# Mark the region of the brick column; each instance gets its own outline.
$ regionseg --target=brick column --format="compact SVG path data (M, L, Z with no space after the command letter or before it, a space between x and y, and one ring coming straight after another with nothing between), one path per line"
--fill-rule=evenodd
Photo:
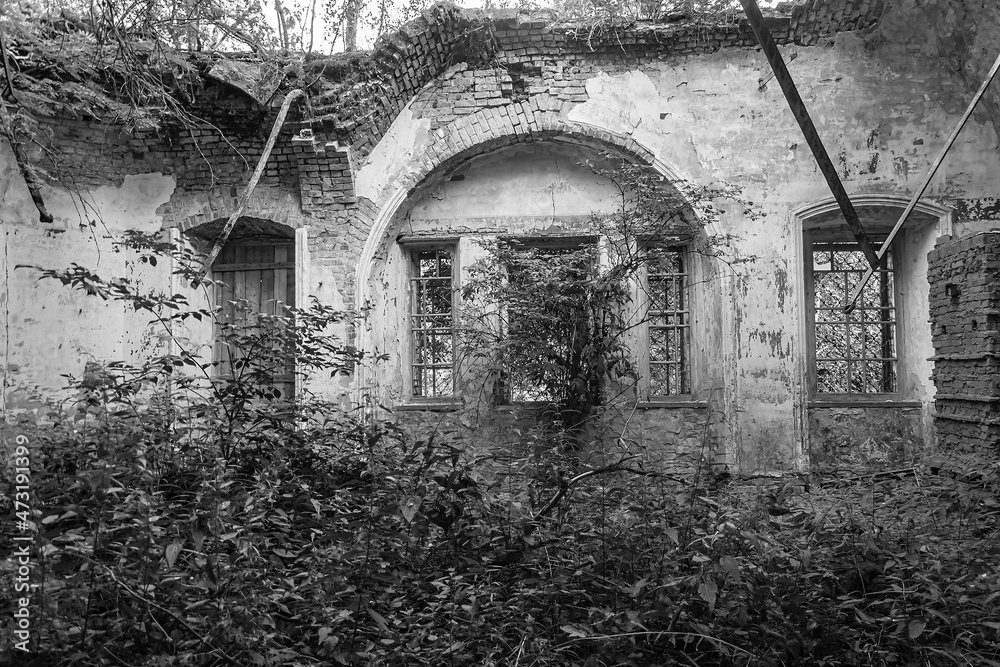
M1000 233L989 232L958 240L943 242L929 254L930 311L934 349L935 423L939 447L943 452L1000 450Z
M313 213L321 210L337 211L355 207L357 200L355 194L350 149L335 142L322 144L312 137L302 135L292 138L292 150L297 162L302 210L306 213Z

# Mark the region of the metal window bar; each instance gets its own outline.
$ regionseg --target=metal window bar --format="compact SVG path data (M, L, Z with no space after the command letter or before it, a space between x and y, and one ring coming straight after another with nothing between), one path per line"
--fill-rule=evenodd
M689 347L691 334L689 284L686 255L686 250L683 246L651 250L646 269L646 296L648 301L647 335L648 339L649 388L648 393L650 397L677 396L690 393Z
M452 248L416 250L412 254L412 265L410 282L411 312L410 332L411 344L412 395L416 398L429 398L451 396L455 390L454 287L454 253Z
M860 292L856 307L849 313L844 309L869 267L864 256L855 246L842 244L818 244L812 246L813 298L813 341L817 393L858 394L895 393L897 389L896 310L895 306L894 271L890 253L883 257L874 278Z

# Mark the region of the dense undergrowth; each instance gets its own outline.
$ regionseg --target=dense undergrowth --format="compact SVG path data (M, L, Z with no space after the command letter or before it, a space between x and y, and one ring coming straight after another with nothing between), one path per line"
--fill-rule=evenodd
M159 404L144 411L112 411L90 391L75 416L44 427L10 426L37 444L33 451L37 567L32 597L35 631L30 654L15 653L5 632L4 660L37 665L310 665L315 664L448 665L1000 665L1000 524L995 463L974 477L939 474L920 468L882 477L832 478L763 485L715 478L699 485L630 473L597 474L569 488L558 510L537 521L532 516L560 487L533 455L473 461L460 441L443 436L417 441L388 423L363 426L346 417L327 423L302 417L293 430L272 424L258 428L227 458L161 417L170 405ZM14 590L9 567L0 585ZM13 601L6 597L2 614L9 619Z
M367 359L332 335L344 317L320 306L220 325L216 335L236 351L223 377L178 334L183 323L219 315L192 307L183 295L142 295L127 281L107 281L80 267L42 275L147 313L172 336L170 349L139 367L91 364L84 376L70 379L73 395L47 412L27 413L3 425L6 491L1 502L5 530L0 538L0 611L8 628L16 603L13 528L20 520L34 525L30 650L22 653L4 631L0 662L42 667L97 666L514 665L878 666L1000 665L1000 467L984 456L881 474L747 480L696 468L685 478L646 472L642 450L620 453L614 440L589 445L590 460L605 446L603 467L590 469L575 448L588 431L548 440L544 430L509 431L489 439L469 432L418 428L325 402L302 390L293 403L277 388L291 354L300 370L339 373ZM14 445L30 448L31 511L15 507ZM152 239L127 240L142 262L154 262ZM204 287L193 257L184 281Z

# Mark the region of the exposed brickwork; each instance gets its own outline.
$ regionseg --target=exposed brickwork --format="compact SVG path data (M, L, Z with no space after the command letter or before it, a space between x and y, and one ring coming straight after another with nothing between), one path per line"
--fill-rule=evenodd
M451 123L446 131L439 129L436 134L437 140L427 149L421 170L414 174L411 183L415 186L421 183L434 171L445 173L475 155L485 153L506 145L558 138L564 135L571 135L576 139L600 148L619 152L643 164L650 164L654 156L633 138L588 127L577 127L564 120L563 113L566 103L553 96L539 95L527 101L478 110Z
M311 138L296 138L292 140L294 153L298 170L302 210L308 213L321 210L334 211L347 209L357 201L354 191L353 172L350 156L350 149L333 142L321 144Z
M633 67L644 61L756 45L746 21L710 25L683 23L665 25L638 23L593 27L555 23L551 16L531 16L509 12L493 14L438 4L381 42L373 53L336 62L314 61L306 75L320 75L311 89L308 120L299 119L294 111L268 162L261 183L294 190L301 186L304 205L348 206L352 197L333 163L324 166L308 157L302 165L292 140L302 126L311 128L319 145L337 140L361 160L375 146L404 105L414 98L416 114L431 118L434 129L485 109L524 103L539 96L543 105L586 101L585 81L601 71ZM267 108L211 79L202 82L189 112L199 120L193 128L167 124L126 133L118 124L63 119L43 121L53 134L50 172L82 188L120 181L125 175L158 172L176 177L179 188L190 190L245 184L259 157L280 97ZM877 20L882 0L827 0L796 6L789 15L770 18L771 28L778 42L811 43L838 31L865 28ZM325 174L300 184L304 166L306 174ZM330 192L316 189L325 183L331 186Z
M587 100L581 81L596 69L627 63L631 67L666 58L711 53L723 48L756 48L756 40L746 19L709 25L690 22L674 24L631 23L592 25L562 25L548 15L532 16L509 11L491 13L458 9L449 5L436 5L393 35L381 40L367 62L359 62L354 71L336 81L328 81L312 104L313 120L339 141L350 144L359 155L366 155L381 138L399 111L429 83L457 63L466 63L468 72L460 66L434 85L451 94L450 101L425 99L441 111L439 125L478 109L522 101L534 95L554 93L562 100L578 102ZM772 15L767 21L777 43L813 44L837 32L872 27L881 15L883 0L812 0L794 7L790 15ZM322 72L322 61L312 66Z
M309 106L293 110L275 146L246 214L295 227L309 225L311 261L336 275L348 306L354 306L356 260L384 202L356 198L353 169L375 146L402 109L412 99L415 116L430 119L435 139L404 186L415 190L436 170L445 172L473 156L516 143L567 138L614 150L647 164L653 157L632 138L569 125L564 118L569 107L587 100L586 81L602 72L618 72L660 59L689 56L725 48L756 46L746 21L715 25L634 23L599 27L559 24L550 16L532 16L511 12L492 14L437 5L380 42L374 52L308 63L305 74L311 85ZM50 172L83 189L119 182L128 174L161 173L175 177L178 188L170 203L160 208L165 225L186 229L230 215L259 158L281 100L280 94L266 106L209 77L200 83L189 112L200 120L191 128L168 123L127 132L114 123L64 119L43 121L53 135ZM864 28L876 20L881 1L824 0L818 10L812 1L794 8L789 15L768 19L778 42L812 43L838 31ZM311 130L312 139L299 140L301 129Z
M228 128L209 127L185 129L171 127L126 134L120 127L77 120L55 120L48 126L53 135L53 154L42 164L55 176L66 178L78 186L91 187L119 181L126 175L157 172L174 176L180 188L197 189L219 185L241 185L247 182L260 157L273 117L253 135L240 134ZM267 164L261 183L288 188L297 188L298 171L290 140L293 134L291 128L282 134Z
M308 119L302 121L294 112L266 168L262 183L292 189L299 187L299 168L291 140L301 127L312 127L319 143L334 141L349 147L360 160L370 152L405 105L413 98L418 114L431 118L435 129L479 110L524 102L536 96L550 96L563 102L586 101L585 81L601 70L618 70L658 59L712 52L722 48L755 48L756 42L745 20L704 24L692 22L602 24L598 26L560 24L550 15L526 15L510 11L491 13L438 4L381 41L371 54L310 62L305 75L311 83ZM126 134L119 123L60 118L43 120L53 134L50 172L83 187L102 185L130 174L158 172L175 176L179 187L189 189L244 184L258 159L280 97L266 107L209 76L193 88L197 97L187 106L195 125L186 128L168 122L155 129L138 129ZM812 0L794 7L788 15L771 15L770 27L778 43L812 44L838 31L864 29L877 22L883 0ZM303 201L348 204L351 197L340 190L318 194L312 182L305 187ZM336 175L328 180L339 187Z
M195 192L180 192L168 203L158 208L157 213L163 217L163 227L168 228L177 228L183 231L217 220L227 218L238 206L241 189L233 186L226 186ZM244 210L244 216L272 221L293 228L298 228L308 221L301 215L299 203L297 199L278 189L265 186L257 188Z
M526 101L539 96L546 107L552 107L553 101L575 103L587 101L586 82L601 71L595 64L584 62L571 66L565 61L548 60L543 66L519 68L516 75L512 75L512 69L470 69L464 63L454 67L422 90L414 99L412 106L414 115L431 118L432 128L443 127L455 120L486 108L493 108Z
M1000 449L1000 233L986 233L941 245L929 254L930 307L935 358L934 381L936 386L935 423L940 448L992 447Z

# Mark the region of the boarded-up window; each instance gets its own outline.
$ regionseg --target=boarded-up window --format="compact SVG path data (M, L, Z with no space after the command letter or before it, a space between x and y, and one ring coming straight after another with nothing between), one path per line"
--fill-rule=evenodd
M279 398L292 398L294 390L294 364L292 339L289 335L288 308L295 307L295 248L293 239L277 238L269 239L252 238L232 240L224 246L212 268L213 279L219 283L215 286L215 303L219 316L216 324L214 357L220 378L237 378L260 391L261 395Z

